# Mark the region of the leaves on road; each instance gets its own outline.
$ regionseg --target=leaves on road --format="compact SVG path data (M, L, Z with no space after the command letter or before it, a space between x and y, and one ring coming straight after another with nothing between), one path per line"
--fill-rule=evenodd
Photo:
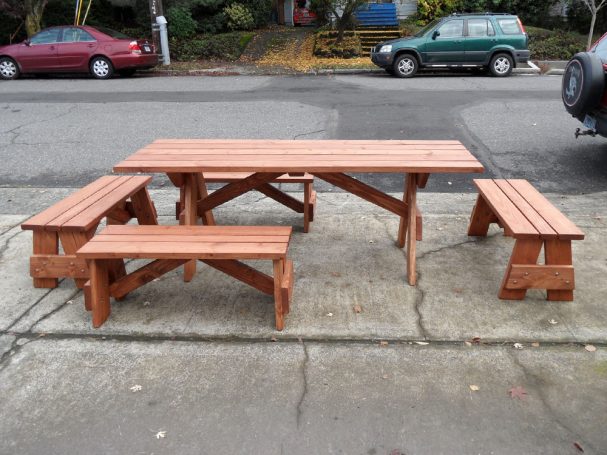
M355 305L353 308L353 309L356 314L360 314L362 311L362 307L359 305Z
M574 442L573 445L579 452L584 453L584 449L583 448L578 442Z
M522 350L524 347L524 345L520 343L514 343L513 347L518 350Z
M589 345L585 345L585 350L589 352L596 352L597 350L597 349L594 345L588 344Z
M521 400L524 400L527 396L528 395L525 389L521 386L517 386L512 388L507 392L511 395L510 396L512 399L517 398Z
M158 431L155 436L157 440L158 439L165 438L167 432L163 430L159 431Z
M470 390L473 391L479 391L480 389L481 388L477 385L471 384L473 385L469 385Z
M142 390L142 386L138 384L131 386L130 389L133 393L138 392Z

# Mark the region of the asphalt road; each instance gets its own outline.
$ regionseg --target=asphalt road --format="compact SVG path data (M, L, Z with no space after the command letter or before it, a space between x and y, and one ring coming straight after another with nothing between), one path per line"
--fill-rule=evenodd
M564 111L560 98L560 77L517 76L506 79L452 75L428 75L409 80L400 80L381 74L353 76L260 77L244 76L214 77L140 77L99 81L82 78L27 79L0 83L0 186L70 187L83 185L100 175L109 173L114 164L157 137L215 138L459 139L485 164L487 177L527 178L545 192L573 194L607 191L607 140L599 137L574 139L573 133L580 124ZM444 192L465 192L473 190L470 176L444 175L430 179L427 191ZM366 180L386 191L402 191L402 175L366 176ZM161 186L166 181L159 176L154 183ZM320 191L333 190L319 183Z

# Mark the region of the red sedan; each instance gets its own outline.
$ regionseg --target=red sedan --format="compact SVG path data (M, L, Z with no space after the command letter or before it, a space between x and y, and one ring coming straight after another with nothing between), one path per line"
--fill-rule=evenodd
M108 79L116 72L124 76L130 76L138 69L152 68L158 64L158 58L153 45L146 40L134 40L121 33L102 27L80 26L61 26L45 29L22 43L0 47L0 79L16 79L21 73L54 73L58 72L71 73L89 73L96 79Z

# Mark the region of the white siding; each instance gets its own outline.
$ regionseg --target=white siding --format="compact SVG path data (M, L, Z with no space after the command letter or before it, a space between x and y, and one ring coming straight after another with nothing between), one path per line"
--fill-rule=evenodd
M399 19L403 19L407 17L416 13L417 11L417 0L392 0L396 4L397 12Z

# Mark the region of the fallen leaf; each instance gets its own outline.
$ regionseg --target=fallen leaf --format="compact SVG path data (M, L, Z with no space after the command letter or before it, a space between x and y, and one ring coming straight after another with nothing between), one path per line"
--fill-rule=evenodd
M150 302L148 301L144 301L143 304L143 306L149 306L150 304Z
M425 346L423 345L427 345L430 343L421 341L415 341L415 344Z
M523 344L519 343L514 343L513 347L516 349L520 350L524 348Z
M131 387L130 388L131 391L133 392L137 392L142 390L142 386L137 384Z
M514 387L509 390L510 397L513 399L515 398L519 398L520 400L524 400L528 394L522 386L516 386L518 387Z
M274 342L278 341L277 340L277 338L273 336L272 338L271 336L271 341Z
M353 309L354 309L354 312L358 314L362 312L362 307L359 305L355 305Z
M334 277L341 277L341 274L338 272L330 272L330 275Z
M333 315L334 314L330 312L328 313L327 314L328 317L332 317Z
M477 385L469 385L470 390L475 391L479 391L480 389L481 388Z
M369 240L369 243L372 244L374 243L374 240Z
M155 436L158 439L165 438L167 432L165 431L158 431Z
M463 343L467 346L472 346L472 342L468 341L466 341Z
M573 445L577 450L583 453L584 453L584 449L583 448L578 442L574 442Z
M540 347L540 343L538 342L535 342L531 343L531 346L536 348L539 347Z
M388 346L389 342L388 344L388 341L380 341L379 345L383 347Z
M453 288L453 292L459 294L463 293L464 291L464 289L462 288Z
M593 345L587 344L589 345L585 345L585 350L589 352L596 352L597 350L597 348Z
M475 337L474 337L469 341L473 344L480 344L481 342L481 338L477 336Z
M558 321L557 321L553 319L551 319L550 321L549 319L549 323L552 325L554 325L558 324Z
M385 375L382 375L383 380L384 379L388 379L388 375L387 374L383 374Z
M69 300L65 303L67 304L70 305L68 304L73 304L73 300Z

